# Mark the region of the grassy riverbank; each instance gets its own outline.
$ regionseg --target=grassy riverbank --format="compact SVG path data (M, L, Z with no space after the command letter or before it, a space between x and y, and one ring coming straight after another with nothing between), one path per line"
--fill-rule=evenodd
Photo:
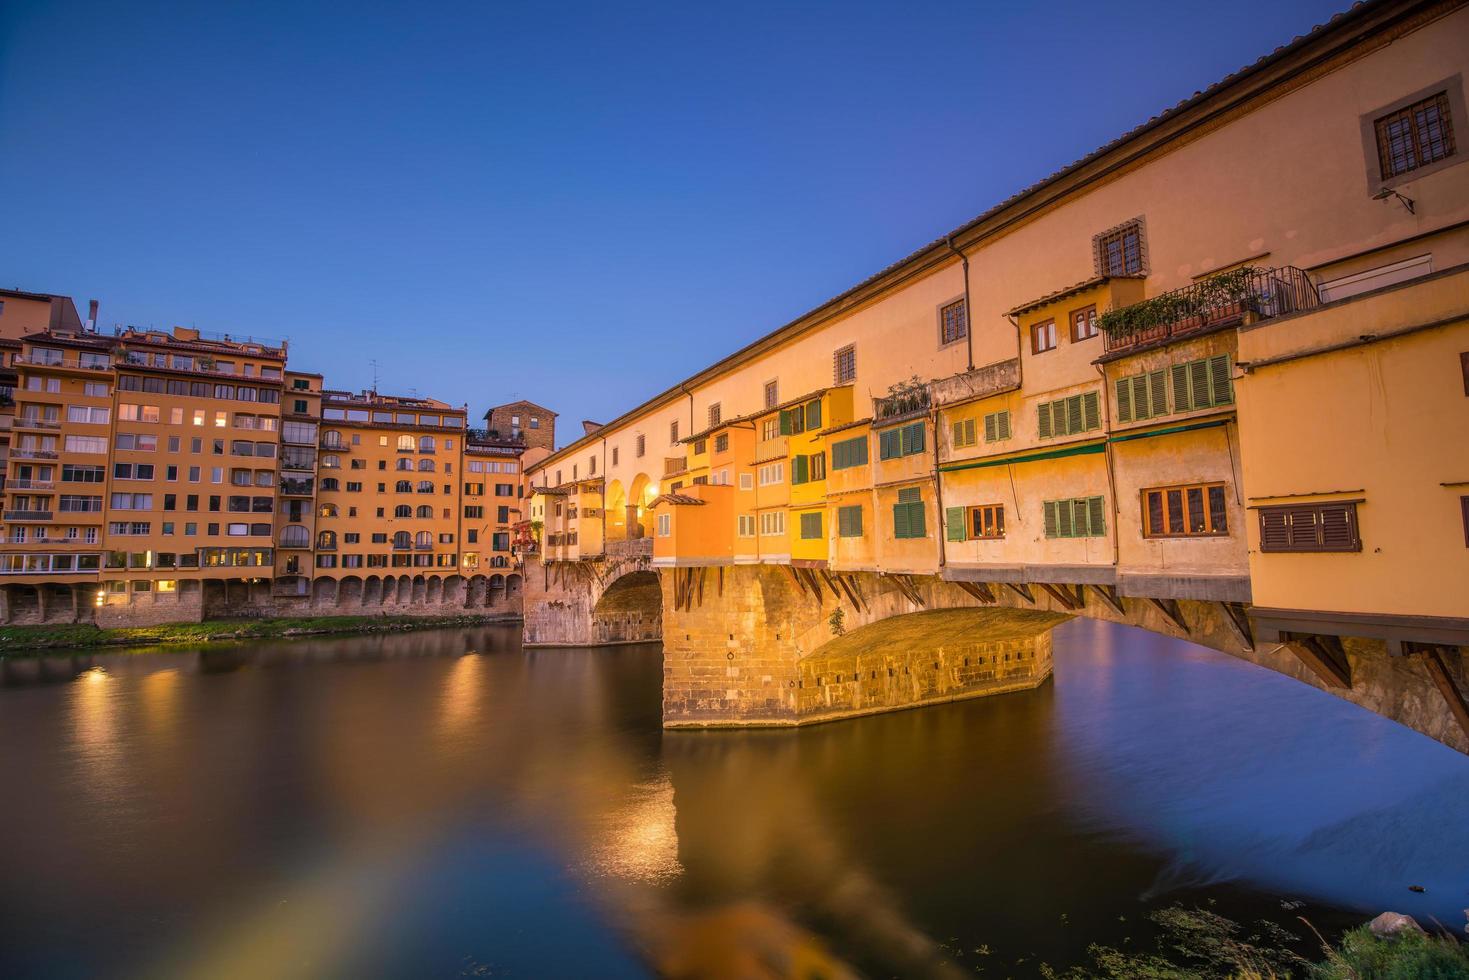
M483 625L510 621L510 616L481 616L441 617L367 616L316 617L211 621L130 628L105 629L81 624L0 627L0 657L12 655L40 655L52 649L113 646L142 646L293 637L311 635L383 632Z

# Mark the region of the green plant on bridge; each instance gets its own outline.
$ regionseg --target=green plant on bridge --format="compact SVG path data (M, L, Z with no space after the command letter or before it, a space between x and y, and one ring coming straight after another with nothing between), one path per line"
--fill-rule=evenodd
M1258 305L1256 281L1267 270L1252 266L1244 266L1208 278L1183 289L1174 290L1129 306L1105 311L1098 320L1099 328L1115 339L1131 336L1158 327L1182 324L1193 319L1245 311L1255 311Z
M845 627L844 623L845 617L844 611L841 606L837 606L832 612L828 618L829 627L833 636L842 636L845 632Z

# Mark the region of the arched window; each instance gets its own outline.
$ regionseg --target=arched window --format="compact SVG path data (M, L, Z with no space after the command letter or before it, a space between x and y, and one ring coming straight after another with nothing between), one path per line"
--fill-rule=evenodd
M317 548L320 550L335 550L337 546L337 536L335 531L324 530L319 532L317 540Z
M395 492L402 493L408 493L412 492L412 486L411 481L405 480L400 480L395 483Z
M432 519L433 515L433 508L429 505L422 505L417 508L416 517L420 519Z
M336 491L340 489L339 479L333 478L322 478L320 485L320 490L325 491Z
M414 438L410 435L400 435L397 440L397 449L400 451L406 451L411 452L414 448Z
M400 471L412 471L414 468L413 460L405 458L399 458L395 464L395 468Z
M430 453L435 451L436 445L434 437L430 436L421 436L418 441L418 448L420 453Z
M412 508L408 505L399 505L395 507L394 514L395 518L408 518L412 516Z
M436 468L435 461L431 459L423 458L418 461L417 469L421 472L433 472Z
M432 549L432 534L427 531L419 531L415 537L415 546L420 549Z
M333 518L338 516L338 509L337 505L329 503L323 503L319 509L319 516L324 517L331 517Z
M406 549L410 547L411 543L411 536L409 532L405 531L399 531L394 533L392 541L394 549Z
M434 493L434 486L432 482L427 480L423 480L418 482L417 489L417 493Z
M282 528L280 539L280 546L284 548L305 548L309 546L310 539L308 529L302 525L292 524Z
M339 456L331 454L324 454L319 461L322 468L341 468L341 461Z
M324 433L322 444L324 448L337 449L343 448L345 444L342 434L337 431L330 430Z

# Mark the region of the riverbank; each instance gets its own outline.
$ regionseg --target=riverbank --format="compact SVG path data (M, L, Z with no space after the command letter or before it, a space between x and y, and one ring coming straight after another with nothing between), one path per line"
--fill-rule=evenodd
M33 656L57 649L117 646L143 646L205 643L254 639L287 638L314 635L390 632L488 625L519 622L519 616L501 614L439 617L375 616L314 617L238 620L221 620L142 627L104 629L88 624L68 624L0 627L0 658L13 655Z

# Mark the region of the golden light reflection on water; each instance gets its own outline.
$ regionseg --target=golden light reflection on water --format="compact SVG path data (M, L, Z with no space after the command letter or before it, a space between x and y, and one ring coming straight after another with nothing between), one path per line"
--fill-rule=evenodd
M656 779L631 787L629 797L598 816L601 826L590 835L586 868L593 874L614 877L634 882L654 883L674 878L684 872L679 857L673 785L665 771Z
M464 734L477 713L484 671L482 658L471 653L460 657L448 673L439 703L439 735L453 740Z

